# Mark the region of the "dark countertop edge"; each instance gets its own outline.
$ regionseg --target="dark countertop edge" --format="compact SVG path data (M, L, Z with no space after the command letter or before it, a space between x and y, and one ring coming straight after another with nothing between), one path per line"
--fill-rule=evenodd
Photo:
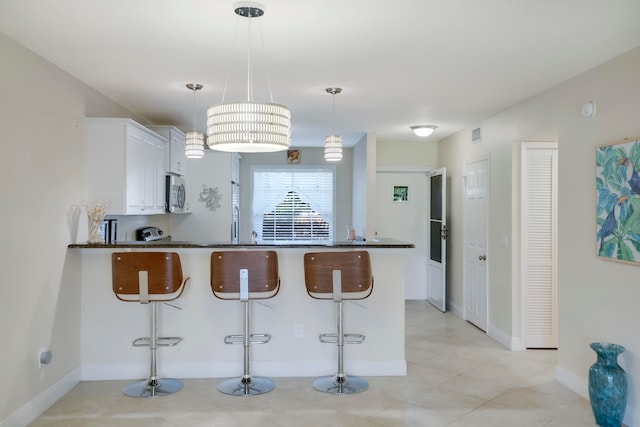
M107 249L130 248L172 248L176 249L183 248L245 248L275 249L280 248L284 249L289 248L339 248L343 249L348 248L388 248L392 249L411 248L415 248L415 244L394 240L388 239L383 241L341 241L328 244L246 244L216 243L173 241L151 242L125 242L106 244L69 244L67 248L92 249Z

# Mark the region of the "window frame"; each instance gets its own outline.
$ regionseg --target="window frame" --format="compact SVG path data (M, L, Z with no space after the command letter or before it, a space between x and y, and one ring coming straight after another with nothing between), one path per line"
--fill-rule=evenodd
M250 170L251 200L251 217L250 224L251 230L257 232L256 242L260 244L284 245L291 244L323 244L330 243L335 241L337 213L336 198L337 200L337 188L336 184L337 178L337 169L335 165L251 165ZM329 171L332 177L331 192L331 217L329 222L330 226L330 231L328 239L286 240L262 240L261 230L253 230L255 224L254 219L257 214L254 207L255 179L256 172L291 172L295 174L296 171L311 171L309 170L325 171Z

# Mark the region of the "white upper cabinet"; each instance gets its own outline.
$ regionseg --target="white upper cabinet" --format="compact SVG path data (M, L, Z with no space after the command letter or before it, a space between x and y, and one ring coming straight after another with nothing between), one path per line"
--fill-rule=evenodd
M165 153L166 168L166 172L181 175L186 175L186 166L185 145L186 137L184 132L173 126L148 126L148 128L167 139L168 143L168 148Z
M88 148L89 200L105 200L110 202L107 215L135 215L162 214L166 213L165 202L165 152L167 143L166 139L130 119L90 118L85 120Z

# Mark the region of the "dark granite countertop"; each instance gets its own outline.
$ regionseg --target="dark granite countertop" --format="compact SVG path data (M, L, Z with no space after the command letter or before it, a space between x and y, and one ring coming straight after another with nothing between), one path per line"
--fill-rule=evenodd
M326 244L301 243L297 244L259 244L241 243L237 244L227 243L162 240L146 242L142 241L126 241L107 244L91 244L87 243L77 244L69 244L67 248L92 249L98 249L139 248L143 247L158 248L173 248L175 249L186 248L272 248L352 248L356 247L361 248L414 248L415 244L393 239L382 238L369 241L338 241Z

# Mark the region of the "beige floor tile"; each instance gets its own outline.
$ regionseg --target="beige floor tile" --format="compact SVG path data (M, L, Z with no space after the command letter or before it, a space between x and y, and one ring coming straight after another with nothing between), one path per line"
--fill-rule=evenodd
M337 396L320 393L312 388L313 378L275 378L276 389L264 395L245 398L223 395L216 388L221 379L186 379L184 389L174 395L153 399L132 399L121 394L126 381L101 381L80 383L33 423L31 427L146 427L150 425L158 427L236 427L324 427L328 425L342 427L496 427L507 426L584 427L595 426L589 403L555 381L556 352L547 350L509 351L478 329L450 313L441 313L424 301L408 301L405 306L406 332L405 338L408 375L404 377L369 377L370 389L357 395Z

